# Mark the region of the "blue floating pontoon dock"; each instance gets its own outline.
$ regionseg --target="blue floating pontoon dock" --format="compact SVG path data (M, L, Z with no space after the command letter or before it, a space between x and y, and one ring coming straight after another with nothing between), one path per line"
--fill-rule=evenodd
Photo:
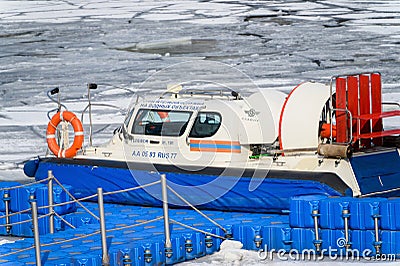
M333 254L342 255L349 251L358 251L359 256L363 255L374 256L378 254L400 254L400 218L396 214L400 203L400 199L335 197L329 197L318 195L292 197L289 210L283 214L277 214L246 212L232 212L184 209L169 209L171 239L172 249L165 249L163 208L114 204L104 203L106 230L106 241L110 265L156 265L173 264L201 257L216 252L224 239L233 239L243 243L243 248L249 250L282 250L286 252L312 250L317 254ZM0 265L36 265L36 260L32 227L32 213L26 207L31 195L35 195L39 208L40 258L43 265L78 265L93 266L102 265L103 254L99 219L99 205L94 202L70 202L73 189L67 186L60 190L59 186L53 187L54 204L64 204L55 208L57 214L54 218L54 234L50 234L49 215L45 208L48 201L47 185L41 184L5 189L19 184L14 182L1 184L3 199L9 203L1 206L1 235L23 237L23 239L0 246ZM9 227L6 226L5 213L8 204Z
M110 260L110 265L124 265L124 256L128 254L132 265L153 265L172 264L201 257L213 253L218 250L223 239L227 234L232 238L242 241L246 249L256 249L257 245L254 241L257 235L275 247L284 247L283 239L286 231L290 231L287 215L251 213L238 213L215 211L203 211L207 216L215 220L222 226L227 229L226 233L193 210L169 209L170 219L177 222L171 224L172 258L165 257L163 222L162 220L146 223L163 215L163 209L161 208L105 204L107 231L107 238ZM101 241L99 231L99 222L95 219L82 208L78 208L76 212L64 215L65 220L77 228L73 229L65 225L56 227L58 231L54 234L41 235L40 239L41 243L42 264L47 265L101 265ZM5 263L19 262L23 265L35 265L35 254L33 248L17 254L1 257L0 262ZM26 238L13 243L0 246L0 254L6 254L12 251L33 246L32 234L27 234ZM96 203L84 203L84 206L94 213L98 215L98 207ZM207 236L203 233L176 224L181 223L222 238ZM43 225L40 229L46 231L48 225ZM129 227L135 224L143 224L133 227Z

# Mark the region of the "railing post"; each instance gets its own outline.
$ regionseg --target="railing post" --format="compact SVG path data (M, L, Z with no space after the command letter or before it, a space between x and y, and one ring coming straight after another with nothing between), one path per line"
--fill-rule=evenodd
M168 202L167 186L166 181L166 177L165 173L160 175L161 180L162 196L163 205L164 225L165 245L165 253L167 258L171 258L173 254L172 253L172 245L170 235L169 217Z
M3 195L3 199L5 206L5 210L6 230L7 234L10 234L12 226L9 225L10 223L9 211L10 195L8 190L5 190Z
M348 207L345 207L342 211L342 216L344 220L344 225L345 237L346 245L345 243L346 253L351 247L351 245L349 235L349 223L350 213Z
M319 252L321 251L321 246L322 242L319 235L319 222L318 224L319 211L317 208L317 206L313 206L314 208L312 211L312 215L314 222L315 237L314 244L316 248L316 251Z
M381 216L380 217L378 206L375 206L374 211L375 212L373 216L372 216L374 220L374 229L375 237L374 246L376 250L376 254L381 254L381 251L382 241L379 240L379 219Z
M97 191L98 197L98 201L100 220L101 242L102 248L102 265L105 266L109 266L110 264L107 247L106 234L105 215L104 209L103 194L103 189L98 187Z
M48 210L50 215L49 216L49 228L50 234L54 234L54 212L53 203L54 205L53 196L53 177L52 170L48 170L48 178L49 178L47 186L48 188L48 206L49 204Z
M37 209L37 203L34 195L32 193L29 198L31 207L32 215L32 219L34 238L35 253L36 259L36 265L42 265L41 262L40 240L39 235L38 216Z

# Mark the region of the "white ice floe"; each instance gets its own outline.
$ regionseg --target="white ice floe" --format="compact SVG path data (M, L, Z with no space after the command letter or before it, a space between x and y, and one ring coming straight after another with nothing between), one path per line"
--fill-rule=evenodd
M191 20L187 21L188 23L206 25L215 25L232 24L237 23L240 21L239 17L229 16L225 17L220 17L202 18L195 18Z
M49 121L47 117L47 112L39 111L20 112L14 111L16 112L7 112L5 113L9 118L0 117L0 126L32 126L47 125ZM93 115L92 118L93 124L122 124L124 118L124 114L118 114L114 111L107 114L97 115ZM87 123L88 117L84 115L84 122ZM80 115L81 116L79 112L74 112L80 119Z
M33 21L45 23L62 23L80 20L84 18L86 20L101 18L130 18L137 13L141 13L154 8L162 6L162 4L156 4L151 1L97 1L88 3L84 3L80 1L59 1L55 0L51 1L23 1L19 0L11 1L0 0L0 19L7 21Z
M251 8L246 5L231 3L207 3L192 1L169 2L139 1L98 1L87 3L83 3L80 1L23 1L19 0L11 1L0 0L0 19L7 21L14 21L18 22L31 21L46 23L62 23L82 20L95 20L101 18L139 18L152 21L184 20L192 23L197 22L203 24L207 24L206 20L211 20L207 23L229 23L237 22L237 18L233 19L228 18L241 13ZM195 16L199 16L199 19L192 20Z
M144 14L139 16L138 18L141 18L146 20L155 21L167 21L184 20L188 20L192 18L193 18L193 14L183 14L171 13L167 13L151 12L153 13Z
M8 107L1 110L0 121L0 126L20 126L47 125L49 121L47 117L47 112L56 107L53 103L48 103L44 104L38 104L27 107L25 106L20 106ZM94 105L92 108L93 113L92 118L94 124L113 124L122 123L124 118L125 113L129 106L131 100L128 96L124 98L110 99L103 101L91 102L94 104L100 104L100 106ZM87 106L87 102L84 98L82 101L70 102L61 102L67 105L69 111L74 112L80 119L83 109ZM88 111L85 111L84 122L87 123L88 119ZM120 108L118 109L104 105L110 105ZM103 95L114 95L114 93L106 94ZM56 112L52 112L50 116L54 115Z

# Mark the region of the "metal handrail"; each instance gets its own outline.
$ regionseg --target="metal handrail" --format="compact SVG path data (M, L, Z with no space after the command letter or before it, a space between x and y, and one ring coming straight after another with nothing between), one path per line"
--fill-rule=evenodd
M93 127L91 115L91 107L94 106L98 106L109 107L117 109L120 111L124 111L126 110L122 108L114 105L108 104L96 103L92 103L89 101L88 105L85 107L81 114L81 119L82 125L84 120L84 115L87 109L89 109L89 145L91 148L92 144L92 136L93 134L92 129Z
M94 106L98 106L109 107L117 109L120 111L125 111L125 109L117 106L115 105L99 103L90 103L92 104L88 104L84 109L81 114L81 120L82 124L83 122L84 115L87 110L89 107L89 105Z
M50 100L58 105L58 107L48 111L47 114L48 119L51 120L50 113L54 111L58 111L58 113L61 109L62 106L66 111L67 109L67 107L63 104L61 103L60 98L59 88L57 86L56 88L48 90L47 93L47 95ZM55 94L57 94L58 97L57 100L56 100L51 96Z
M382 105L394 105L398 107L400 110L400 103L396 102L382 102Z
M345 113L348 114L350 122L351 121L353 120L353 117L351 111L346 108L347 109L335 108L331 108L332 112L335 111L347 112ZM342 143L344 144L351 144L352 142L353 137L352 126L349 127L349 132L348 137L349 141L347 142ZM330 140L332 143L333 139L333 123L330 123ZM332 122L332 118L331 116L331 120ZM336 143L338 143L337 141Z
M208 96L212 97L216 96L223 97L233 97L237 99L242 99L241 94L236 91L230 88L226 87L221 87L223 88L213 89L186 89L184 88L178 92L169 91L169 90L165 91L160 95L160 99L164 97L165 95L169 94L186 95L193 96L197 95L202 96Z
M331 79L331 80L334 79L341 77L355 76L359 75L376 74L382 74L378 71L364 71L366 72L350 73L344 74L332 76Z

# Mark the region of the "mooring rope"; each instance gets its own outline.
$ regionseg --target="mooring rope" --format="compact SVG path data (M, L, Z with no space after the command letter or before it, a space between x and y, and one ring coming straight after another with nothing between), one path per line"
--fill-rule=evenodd
M65 205L78 202L79 201L83 201L94 198L98 196L97 193L96 194L90 195L86 197L80 198L75 200L71 200L66 202L59 203L51 205L43 206L38 207L38 209L43 209L51 207L56 207ZM155 182L144 185L126 189L115 191L114 191L103 193L103 195L109 195L126 192L131 191L132 191L150 186L160 183L160 181L155 181Z
M28 219L26 220L20 221L12 223L6 224L0 224L0 227L14 226L15 225L31 222L32 220L33 219ZM46 215L39 216L38 219L40 219L44 218L48 216L50 216L50 214L44 214Z
M76 238L67 239L60 241L53 242L49 243L42 244L39 246L43 247L50 246L54 245L61 244L74 241L77 240L83 239L85 238L99 234L100 234L100 230L98 230L92 233L86 234L82 236L74 237Z
M26 213L31 211L31 208L28 208L30 209L26 209L18 212L9 213L8 216L9 217L14 216L20 214ZM0 215L0 219L3 219L7 217L7 215L2 215L1 217Z
M189 229L203 233L207 235L225 240L226 238L209 232L193 227L182 223L177 221L173 219L171 219L169 220L173 223L175 223Z
M48 178L41 180L41 182L48 180L51 178L55 178L54 179L60 186L72 199L71 201L55 204L46 206L42 206L38 207L38 211L40 209L46 209L50 207L56 207L65 205L73 203L77 203L79 205L86 211L96 219L99 220L100 218L92 212L86 207L82 204L79 202L83 201L97 197L98 195L97 193L89 196L77 199L53 176ZM115 191L107 192L102 195L109 195L126 192L128 191L132 191L150 186L155 185L161 182L162 181L157 181L143 185L131 188ZM9 217L14 216L20 214L26 213L31 211L31 209L30 208L17 212L15 212L8 214L8 218ZM28 185L23 185L14 187L10 188L6 189L11 189L23 187ZM7 217L6 215L1 215L0 219L2 219ZM2 226L6 226L15 225L13 224L8 224L6 225L0 225L0 227ZM41 183L39 182L33 182L35 183L30 183L32 184ZM14 223L16 224L20 224L22 222L17 222L19 223ZM60 218L61 216L56 215Z
M131 188L124 189L115 191L105 192L103 193L104 197L105 195L109 195L121 193L132 191L144 188L146 187L155 185L161 182L162 181L157 181L143 185L138 186Z
M51 207L56 207L65 205L78 202L79 201L83 201L99 196L96 194L94 194L83 198L75 199L77 200L72 200L65 202L55 204L51 205L43 206L38 207L38 209L45 209Z
M143 225L151 223L163 219L163 216L162 216L149 220L139 223L132 225L124 226L110 229L106 230L106 232L110 232L117 231L125 229L127 229Z
M0 258L16 254L26 251L33 249L34 249L34 248L33 244L32 246L22 249L16 250L17 251L10 252L6 254L0 254Z
M59 241L54 242L50 243L42 244L39 246L43 247L61 244L78 240L92 236L99 234L100 234L100 230L95 231L95 232L87 234L73 238ZM107 230L106 232L119 231L117 230L127 229L138 226L146 224L157 221L163 219L163 217L157 217L157 218L140 223L128 226L120 227Z
M101 219L87 208L71 194L60 182L57 178L53 176L54 179L65 192L79 205L86 211L91 215L98 220L100 220ZM97 196L97 194L95 194L91 196L95 197L94 196L94 195Z
M189 202L180 195L173 189L168 185L167 184L168 189L173 193L180 199L189 206L193 209L198 213L215 225L222 229L225 233L227 230L225 228L212 219L202 212Z
M75 229L77 228L70 223L57 213L53 211L53 214L57 216L59 218L70 227L73 229Z
M51 178L48 178L44 179L37 181L29 183L19 185L5 188L0 188L0 191L11 190L25 187L37 184L42 183L49 180Z

